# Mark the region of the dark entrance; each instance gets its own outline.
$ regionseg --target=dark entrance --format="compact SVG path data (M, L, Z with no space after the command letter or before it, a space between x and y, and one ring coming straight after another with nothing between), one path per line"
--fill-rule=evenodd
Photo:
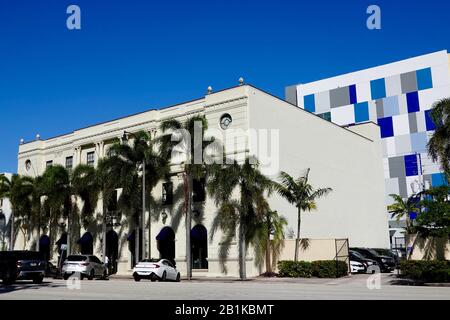
M131 267L134 267L138 262L142 260L142 243L143 242L139 241L139 256L136 260L135 249L135 231L134 229L130 235L129 235L127 239L128 241L128 248L131 253L132 257L131 258ZM142 239L142 229L139 229L139 239Z
M160 258L163 259L167 259L174 263L175 263L175 234L172 228L168 227L163 227L159 233L156 237L157 243L157 248L160 254Z
M207 259L208 255L207 233L207 229L203 225L199 224L192 228L191 233L191 245L192 267L194 269L208 269L208 263Z
M49 236L45 235L42 235L39 240L39 251L42 255L46 262L50 260L50 240Z
M118 252L119 241L117 233L113 230L109 230L106 234L106 257L107 255L109 261L108 270L109 274L113 274L117 272L117 268Z
M80 248L80 253L83 254L93 254L93 237L91 233L89 232L85 232L83 235L77 242L79 244Z

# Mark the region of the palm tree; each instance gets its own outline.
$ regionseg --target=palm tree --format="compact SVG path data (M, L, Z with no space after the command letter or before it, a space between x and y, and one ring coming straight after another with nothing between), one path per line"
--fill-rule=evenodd
M280 174L280 182L275 183L274 186L279 195L286 199L291 204L295 205L298 211L297 228L297 234L294 260L298 262L298 253L300 241L301 215L302 211L311 211L317 209L316 199L320 198L328 194L333 190L330 188L321 188L315 189L309 182L309 175L310 169L308 169L305 175L295 179L287 173L282 171Z
M85 228L95 210L99 197L100 188L96 169L92 166L84 164L81 164L75 167L71 175L71 192L75 197L79 197L83 201L83 206L81 212L81 219ZM68 246L67 253L70 254L72 227L72 222L76 203L75 199L68 221Z
M265 256L266 276L271 276L273 268L284 246L284 241L285 237L284 230L288 224L287 220L282 216L278 215L278 212L267 208L261 222L261 227L259 228L257 238L254 244L256 253L256 259L261 261L263 256Z
M224 243L228 244L235 238L237 229L239 229L238 235L239 243L239 254L240 276L241 280L246 280L246 250L248 245L254 240L261 225L262 215L267 202L263 201L265 191L270 191L273 182L260 172L258 163L247 157L244 162L240 164L236 161L225 161L224 164L213 164L208 167L208 180L207 187L208 193L214 200L218 210L213 226L211 238L217 228L222 229L225 237ZM228 252L218 253L222 260L226 259ZM238 197L233 197L235 191Z
M143 184L140 175L144 161L145 165L145 189L149 192L167 172L168 168L166 162L155 149L149 133L142 131L132 134L134 138L132 145L122 142L116 142L108 149L107 156L99 164L99 168L100 184L103 192L104 208L106 203L111 199L113 190L121 188L122 192L118 200L118 206L124 209L125 212L130 214L134 224L135 246L134 255L136 264L139 260L140 256L140 242L139 240L140 228L139 216L143 209L142 203L143 189ZM148 208L148 200L144 207Z
M397 221L398 220L406 215L406 231L409 232L411 231L411 224L410 213L417 213L420 211L419 202L417 199L420 199L420 194L411 196L405 201L401 196L394 194L390 194L394 201L391 205L388 206L388 211L392 214L392 218L397 217Z
M68 217L68 216L72 210L70 178L69 173L62 165L54 165L53 166L49 166L43 174L41 183L42 193L45 197L44 206L44 215L48 217L50 228L50 233L51 249L54 246L57 229L58 219L62 217Z
M208 124L205 116L197 115L187 119L184 123L174 119L167 120L161 123L160 128L163 134L159 139L160 147L163 157L169 161L175 162L178 157L184 158L184 183L185 197L184 201L186 228L186 252L187 274L188 279L190 280L192 267L190 236L191 230L191 223L193 196L193 179L199 179L205 177L205 167L203 163L203 152L208 145L213 141L208 142L204 141L205 132L208 128ZM174 137L182 140L180 141L174 141Z
M32 178L15 174L9 179L4 175L0 175L0 198L7 198L11 204L11 213L10 222L11 226L10 237L10 250L14 250L15 236L16 232L15 231L16 223L19 222L18 227L21 228L20 224L30 220L31 216L31 210L32 204L31 199L31 195L33 191L33 180ZM15 220L19 217L19 221Z
M428 152L433 160L434 161L440 160L441 166L447 177L447 179L450 179L450 98L446 98L439 101L434 105L431 111L431 117L436 127L433 135L427 144Z

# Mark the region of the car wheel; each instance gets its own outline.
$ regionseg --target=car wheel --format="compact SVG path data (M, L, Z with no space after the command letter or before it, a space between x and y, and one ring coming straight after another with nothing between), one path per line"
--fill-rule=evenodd
M166 281L166 280L167 274L166 276L166 271L164 271L160 280L161 281Z
M135 281L138 282L141 280L139 276L137 275L135 275L134 278Z
M107 272L108 271L104 270L102 278L104 280L106 280L108 275L107 276Z
M89 277L88 275L88 280L93 280L93 279L95 275L95 273L93 269L90 271Z
M68 280L69 279L69 275L65 273L63 276L64 281L65 280Z
M41 275L39 276L37 276L33 278L33 283L36 284L41 284L43 282L43 278L45 278Z
M180 273L178 273L176 278L176 282L180 282Z

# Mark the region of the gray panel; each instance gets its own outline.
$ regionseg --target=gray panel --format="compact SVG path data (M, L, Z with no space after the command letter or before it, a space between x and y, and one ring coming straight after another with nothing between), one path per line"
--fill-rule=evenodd
M423 180L426 188L430 187L432 184L432 176L430 175L423 175Z
M399 156L401 157L392 157L388 159L390 176L392 178L398 178L402 177L405 178L406 176L405 165L403 156Z
M377 114L377 118L380 119L380 118L384 118L384 111L383 104L384 106L383 99L378 99L380 100L376 100L375 102Z
M339 88L331 90L330 91L330 102L331 108L335 108L337 107L350 105L349 87L344 87L343 88Z
M416 113L410 113L408 114L409 120L409 124L410 132L412 133L416 133L418 132L417 121Z
M409 72L407 73L401 74L401 82L402 92L403 94L416 91L418 90L417 88L417 84L416 73L414 70L413 72Z
M400 177L398 178L399 188L399 195L403 198L408 198L407 186L406 181L406 177Z
M297 87L298 86L294 85L285 88L285 100L290 103L298 106L297 99Z

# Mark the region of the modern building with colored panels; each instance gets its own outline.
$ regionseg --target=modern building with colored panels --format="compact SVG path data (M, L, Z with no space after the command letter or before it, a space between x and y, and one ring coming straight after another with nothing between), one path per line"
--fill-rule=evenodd
M392 203L389 194L399 194L405 198L424 188L444 184L444 178L439 166L428 157L426 146L435 128L430 116L430 110L433 104L440 99L450 97L450 56L446 50L429 54L360 71L350 73L309 83L286 87L286 100L341 126L350 126L370 121L379 124L382 141L383 162L386 190L386 203Z

